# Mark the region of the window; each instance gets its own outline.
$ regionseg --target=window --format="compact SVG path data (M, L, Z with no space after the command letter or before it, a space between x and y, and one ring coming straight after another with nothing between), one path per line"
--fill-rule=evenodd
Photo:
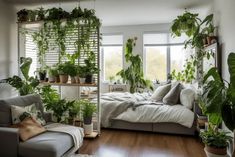
M103 64L102 72L103 74L103 79L104 81L109 80L110 77L115 76L116 76L116 73L123 69L123 36L121 35L104 35L103 37L101 50L103 58L102 62Z
M155 80L159 80L157 81L163 82L167 80L167 75L173 71L174 69L178 71L182 70L186 57L186 51L184 48L184 41L187 37L174 38L173 39L169 33L156 33L154 34L144 34L144 62L145 74L146 78L154 81Z

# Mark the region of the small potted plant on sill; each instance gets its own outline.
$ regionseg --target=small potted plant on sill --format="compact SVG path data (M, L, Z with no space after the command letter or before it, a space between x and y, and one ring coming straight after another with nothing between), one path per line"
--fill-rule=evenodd
M45 82L46 80L47 72L46 67L40 67L40 68L35 71L38 73L38 74L40 82Z
M82 105L82 113L84 126L84 130L85 134L91 134L93 131L93 127L92 118L93 114L96 110L96 105L88 100L82 99L84 100L80 100L80 102Z
M86 67L84 66L80 66L79 69L78 73L79 79L79 83L82 84L87 83L85 82L86 80Z
M70 63L66 62L65 63L59 64L58 67L58 71L60 79L60 82L63 83L67 83L68 81L68 74L70 70L69 67L70 69Z
M37 10L36 11L36 21L40 21L45 19L45 15L46 11L41 7Z
M97 74L99 70L97 67L97 66L95 62L95 57L96 57L94 52L91 51L87 59L86 58L84 62L85 62L86 75L86 79L85 82L89 84L91 84L93 81L93 74Z
M207 39L207 44L210 45L214 43L216 43L217 39L218 38L214 35L215 29L215 28L213 24L210 24L207 28L206 26L206 30L208 35L206 39Z
M59 75L58 73L58 69L55 67L49 67L48 72L48 80L51 84L52 83L56 82Z
M73 125L74 123L75 118L80 114L80 108L81 104L80 101L71 101L66 104L69 106L68 113L69 111L69 117L68 121L70 125Z
M68 69L69 71L68 72L69 77L70 75L71 83L76 83L77 70L77 66L69 62L67 63Z

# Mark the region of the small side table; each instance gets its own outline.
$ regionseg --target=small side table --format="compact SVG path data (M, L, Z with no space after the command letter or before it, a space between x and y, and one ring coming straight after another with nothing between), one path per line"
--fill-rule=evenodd
M125 84L109 84L109 92L127 92L127 85Z

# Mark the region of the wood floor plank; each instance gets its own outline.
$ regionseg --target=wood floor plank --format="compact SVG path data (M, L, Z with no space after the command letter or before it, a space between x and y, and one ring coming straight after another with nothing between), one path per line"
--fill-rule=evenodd
M206 157L204 150L203 151L204 146L196 137L188 136L173 135L154 133L143 132L129 131L117 130L113 130L103 129L101 136L95 139L85 139L83 145L80 150L80 154L95 154L99 157Z

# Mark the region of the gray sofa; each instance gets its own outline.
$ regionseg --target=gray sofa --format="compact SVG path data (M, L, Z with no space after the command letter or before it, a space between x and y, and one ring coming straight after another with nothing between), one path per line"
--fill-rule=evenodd
M67 134L63 133L55 132L46 132L34 137L30 139L25 142L21 142L19 139L18 129L10 128L9 127L12 123L10 105L23 106L27 106L35 104L38 109L42 112L45 119L47 123L52 122L51 114L47 113L44 113L44 111L41 99L39 95L26 95L28 96L23 96L2 100L0 100L0 156L3 157L60 157L70 151L74 144L71 136Z

